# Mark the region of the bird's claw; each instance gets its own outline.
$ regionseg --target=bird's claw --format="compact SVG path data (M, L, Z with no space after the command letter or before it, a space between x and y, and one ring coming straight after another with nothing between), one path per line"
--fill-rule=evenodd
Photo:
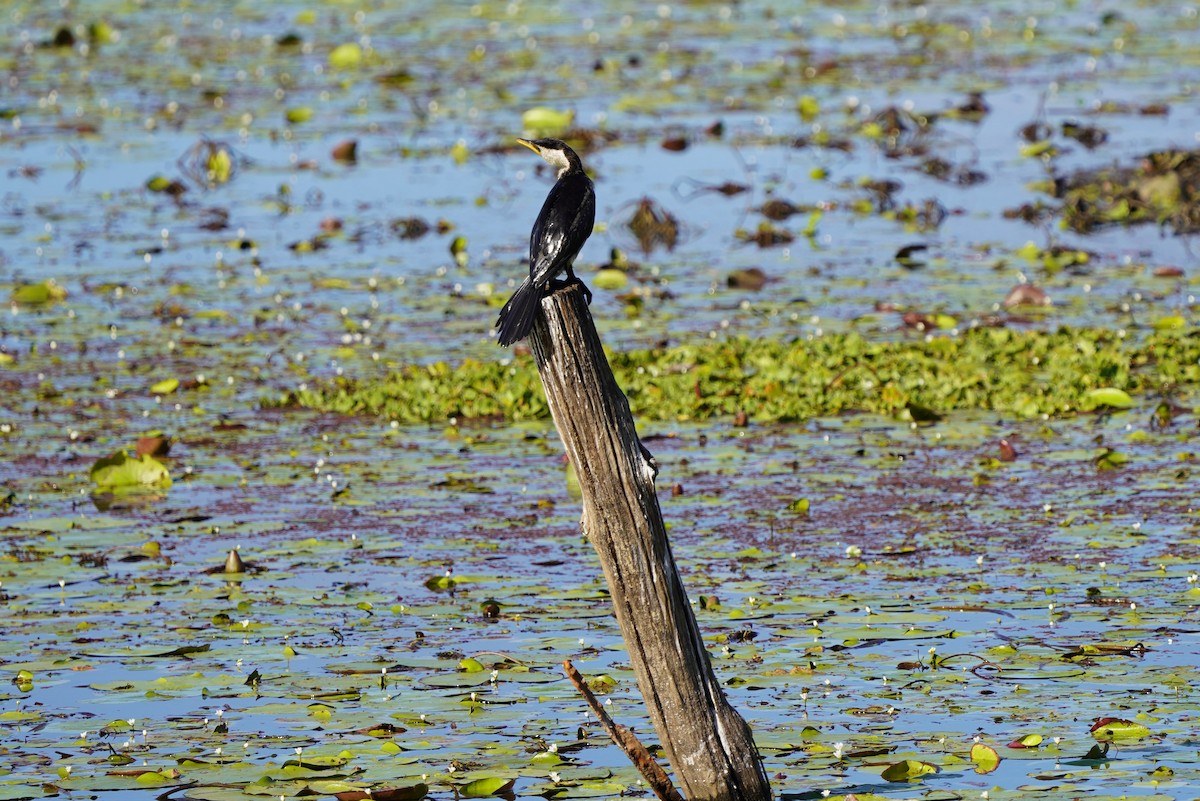
M577 276L573 274L571 274L568 279L560 281L556 280L551 282L550 287L552 291L556 291L567 288L575 284L578 285L584 294L587 303L590 307L593 298L593 294L589 287Z

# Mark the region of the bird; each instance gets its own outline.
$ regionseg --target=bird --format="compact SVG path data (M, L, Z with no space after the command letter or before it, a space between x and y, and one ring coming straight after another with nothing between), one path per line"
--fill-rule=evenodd
M497 320L498 344L506 347L528 336L540 311L540 303L555 276L565 273L569 281L577 281L572 264L593 230L595 215L595 197L593 183L586 173L579 157L571 147L561 140L548 138L530 140L518 138L517 142L536 153L557 170L557 181L550 191L532 228L529 250L529 275L516 290L502 309ZM591 292L584 286L585 295L590 304Z

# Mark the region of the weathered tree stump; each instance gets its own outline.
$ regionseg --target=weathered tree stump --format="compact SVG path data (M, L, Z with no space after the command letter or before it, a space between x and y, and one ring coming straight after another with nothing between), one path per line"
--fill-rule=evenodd
M578 476L583 498L583 529L599 556L639 688L666 755L688 801L769 801L772 792L749 727L727 700L714 673L669 546L654 485L656 469L639 440L627 400L613 377L580 286L575 283L548 294L529 340L556 427Z

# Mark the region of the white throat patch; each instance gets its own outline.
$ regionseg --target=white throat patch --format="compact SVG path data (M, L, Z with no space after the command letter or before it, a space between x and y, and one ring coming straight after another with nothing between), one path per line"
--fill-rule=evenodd
M557 169L557 173L556 177L561 178L562 176L569 167L569 163L564 152L560 150L541 150L539 153L545 161Z

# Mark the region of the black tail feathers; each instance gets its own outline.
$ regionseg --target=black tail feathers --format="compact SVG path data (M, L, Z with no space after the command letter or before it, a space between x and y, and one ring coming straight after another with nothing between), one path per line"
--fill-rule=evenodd
M531 331L540 309L540 302L542 298L542 291L527 278L516 290L500 312L496 325L498 332L498 344L506 347L526 337Z

